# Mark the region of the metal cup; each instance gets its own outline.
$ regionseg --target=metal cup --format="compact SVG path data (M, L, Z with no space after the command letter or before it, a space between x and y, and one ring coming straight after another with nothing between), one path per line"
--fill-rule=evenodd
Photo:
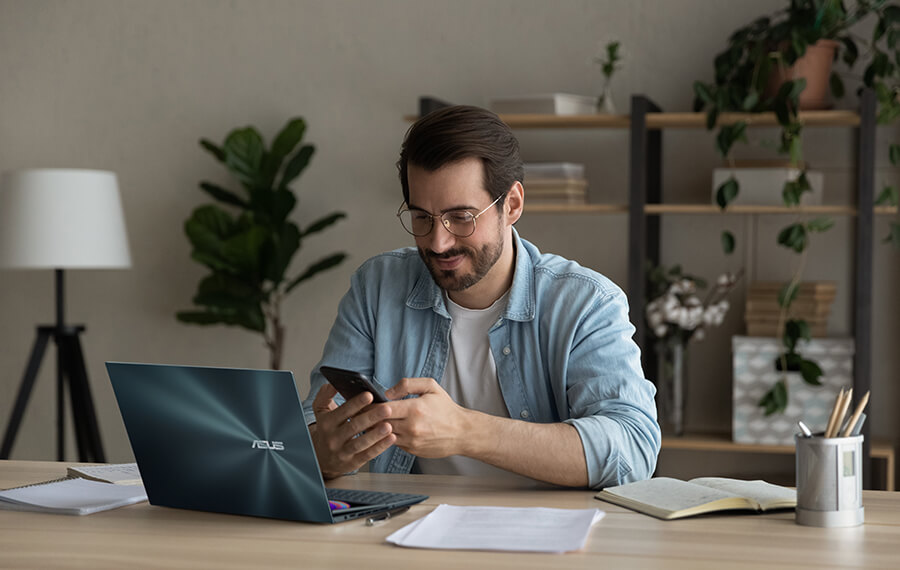
M797 493L796 524L823 527L839 527L856 526L864 523L864 509L862 503L862 444L865 436L825 438L818 434L808 438L798 434L795 438L796 448L796 485Z

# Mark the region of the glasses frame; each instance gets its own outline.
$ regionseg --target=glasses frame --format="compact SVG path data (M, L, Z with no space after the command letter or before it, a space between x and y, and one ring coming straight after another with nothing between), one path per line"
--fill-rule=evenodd
M426 233L419 235L414 233L404 225L401 216L404 212L413 211L404 203L402 203L396 215L405 231L415 237L424 237L428 235L433 231L435 226L434 221L435 218L440 218L441 224L446 231L457 237L465 238L474 234L477 228L477 219L501 200L507 193L499 195L491 204L476 214L472 214L470 210L466 209L455 209L446 211L439 214L434 214L418 208L415 210L431 217L431 225L429 229ZM472 230L470 233L463 235L453 232L450 228L451 222L443 217L449 214L460 212L465 212L472 216Z

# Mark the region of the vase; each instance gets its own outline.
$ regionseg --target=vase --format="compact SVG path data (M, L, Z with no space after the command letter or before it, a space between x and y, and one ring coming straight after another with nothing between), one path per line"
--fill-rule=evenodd
M598 112L605 114L616 114L616 108L613 99L609 83L605 84L597 102Z
M791 68L776 67L771 74L765 92L765 97L774 97L783 82L789 80L802 78L806 80L806 86L800 94L798 102L800 110L817 110L830 108L827 99L832 63L835 51L840 44L836 41L823 39L807 47L805 55L798 59Z
M686 397L686 346L680 342L661 342L656 345L658 361L657 388L657 403L659 422L664 433L680 436L684 434L684 413Z

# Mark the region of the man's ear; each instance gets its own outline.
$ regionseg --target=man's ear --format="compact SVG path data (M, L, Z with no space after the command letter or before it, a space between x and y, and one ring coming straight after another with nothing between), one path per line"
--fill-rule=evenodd
M524 188L520 181L516 181L510 188L504 201L504 209L509 225L515 224L522 215L524 208Z

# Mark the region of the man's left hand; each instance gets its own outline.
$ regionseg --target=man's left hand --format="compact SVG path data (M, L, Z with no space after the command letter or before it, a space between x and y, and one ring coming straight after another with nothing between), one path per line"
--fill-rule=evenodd
M390 401L391 414L386 420L392 425L392 433L397 437L395 445L416 456L427 458L440 458L464 453L465 436L471 415L469 411L455 403L441 386L433 378L405 378L386 392ZM417 398L402 399L409 395L417 395Z

